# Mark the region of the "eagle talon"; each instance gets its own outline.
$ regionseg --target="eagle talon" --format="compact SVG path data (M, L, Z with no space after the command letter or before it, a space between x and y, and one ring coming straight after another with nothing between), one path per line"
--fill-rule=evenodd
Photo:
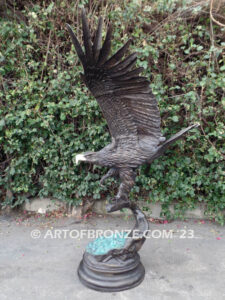
M101 178L100 182L100 186L104 187L103 183L104 183L106 179L110 177L114 177L118 176L118 170L116 168L112 168Z
M116 197L111 200L111 203L107 204L106 207L107 212L111 212L119 210L123 208L129 208L131 205L130 201L128 199L118 198L120 197Z
M105 187L105 185L100 181L99 185L102 187Z
M106 175L104 175L101 179L99 183L101 187L104 187L104 184L103 184L106 178Z

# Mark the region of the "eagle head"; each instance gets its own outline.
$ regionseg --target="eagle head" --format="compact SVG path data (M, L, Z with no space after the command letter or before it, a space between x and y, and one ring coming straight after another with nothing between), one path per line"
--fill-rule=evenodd
M79 161L86 161L90 163L97 163L98 161L98 157L96 156L98 156L96 152L89 151L81 154L77 154L76 157L76 165L77 165Z

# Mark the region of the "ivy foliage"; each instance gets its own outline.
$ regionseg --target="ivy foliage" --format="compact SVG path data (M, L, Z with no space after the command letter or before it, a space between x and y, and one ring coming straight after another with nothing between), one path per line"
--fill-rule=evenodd
M113 23L114 30L113 51L115 51L130 37L134 39L130 50L139 52L138 66L144 66L145 74L151 81L151 87L158 101L162 119L162 128L164 135L168 137L192 123L200 121L200 129L195 129L184 139L179 141L168 150L164 156L154 161L151 166L145 165L140 169L131 195L132 199L143 199L148 202L159 201L162 205L162 214L168 218L182 217L187 209L191 209L202 203L208 216L216 219L220 224L224 224L225 194L224 168L225 152L224 142L225 134L224 114L225 104L225 60L224 56L225 40L225 28L213 22L209 15L209 2L165 0L83 1L27 1L23 0L17 3L6 5L5 15L1 17L0 24L1 47L0 53L0 180L2 205L18 206L34 195L55 197L70 204L77 204L86 199L98 199L110 196L106 189L116 190L117 184L110 179L105 188L100 187L98 181L107 169L83 164L75 165L75 154L88 150L97 151L110 142L110 137L106 123L96 101L89 93L80 78L81 68L65 27L66 22L72 24L81 38L79 8L85 5L93 29L100 14ZM222 1L216 9L215 15L220 22L224 22L225 7ZM174 203L174 211L173 216L168 207Z

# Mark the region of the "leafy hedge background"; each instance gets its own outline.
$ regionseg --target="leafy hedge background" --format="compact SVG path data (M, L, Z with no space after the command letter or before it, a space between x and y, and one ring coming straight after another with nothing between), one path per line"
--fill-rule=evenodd
M224 225L225 193L224 169L225 151L224 147L225 135L224 110L225 106L225 59L224 55L225 43L225 1L216 1L212 4L210 17L210 1L148 0L128 0L82 1L62 0L56 1L12 0L1 3L0 35L1 40L0 57L0 186L2 207L8 205L13 207L21 204L32 196L52 196L71 204L77 204L88 199L98 199L111 196L117 187L117 183L109 179L105 188L100 187L98 181L107 170L99 167L82 164L75 166L75 155L86 150L99 150L111 141L106 123L95 100L90 95L80 79L81 68L65 27L66 23L72 24L81 40L80 7L86 7L92 28L96 25L98 15L103 15L106 23L110 20L114 27L113 51L119 48L130 36L134 39L131 50L139 52L138 66L145 67L145 73L151 81L151 87L158 101L161 113L163 133L168 137L194 122L200 122L200 129L195 129L184 139L173 145L164 156L153 162L151 166L143 166L139 171L131 197L149 202L159 201L162 205L162 214L168 218L182 217L186 209L191 209L202 203L205 207L205 213ZM172 217L168 206L173 203L175 211ZM217 23L212 20L212 16L216 19Z

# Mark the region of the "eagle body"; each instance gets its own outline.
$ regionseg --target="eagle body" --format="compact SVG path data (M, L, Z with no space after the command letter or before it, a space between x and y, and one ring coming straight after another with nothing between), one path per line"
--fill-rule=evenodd
M107 167L114 167L121 168L125 167L136 168L145 163L155 154L157 153L157 148L159 147L153 146L151 142L150 144L134 141L132 140L132 136L129 141L129 135L124 139L122 138L115 143L110 144L101 150L97 152L96 151L92 161L90 152L89 157L90 161L96 164Z
M102 45L102 34L103 18L99 18L97 29L92 38L91 36L87 19L83 8L82 13L83 42L85 50L84 52L82 48L70 26L67 24L68 29L73 43L84 70L82 77L86 85L97 101L107 122L112 139L112 143L97 152L88 152L77 155L77 162L80 160L110 168L107 174L101 179L100 184L107 178L111 176L119 177L121 182L118 192L112 203L108 205L107 210L112 211L125 207L129 207L130 203L128 198L129 193L135 182L136 171L139 166L145 163L150 163L155 159L161 156L166 150L168 146L180 138L191 129L198 126L198 124L191 125L176 134L167 140L162 134L160 126L161 122L160 115L157 102L150 88L149 83L146 77L140 75L144 68L134 68L137 58L137 52L124 57L132 40L130 40L113 55L109 58L111 46L112 32L111 24L109 24L105 40Z

